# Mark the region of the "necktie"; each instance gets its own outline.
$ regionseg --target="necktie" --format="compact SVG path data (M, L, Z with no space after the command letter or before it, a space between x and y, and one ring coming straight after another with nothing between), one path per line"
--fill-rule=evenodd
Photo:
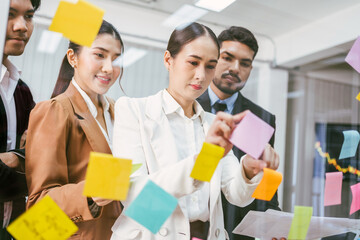
M216 102L213 106L213 107L215 111L216 114L218 111L225 111L227 109L227 105L223 103Z

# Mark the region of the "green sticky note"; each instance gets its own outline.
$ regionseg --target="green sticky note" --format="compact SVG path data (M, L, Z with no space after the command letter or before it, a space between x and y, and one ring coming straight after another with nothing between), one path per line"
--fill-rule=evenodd
M313 207L295 206L294 215L289 233L288 238L290 240L301 240L306 239L307 232L309 227L313 210Z
M148 229L155 235L159 230L163 224L173 212L177 205L178 200L174 197L165 191L153 182L150 179L136 198L127 209L126 208L124 214L142 225Z
M143 164L140 163L136 164L132 164L131 173L129 174L132 174L138 170L142 165Z

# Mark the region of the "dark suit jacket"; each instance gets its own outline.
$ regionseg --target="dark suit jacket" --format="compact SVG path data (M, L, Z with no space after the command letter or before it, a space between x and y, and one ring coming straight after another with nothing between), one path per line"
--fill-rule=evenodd
M271 201L254 200L251 204L246 207L242 208L233 205L229 203L222 194L222 200L224 215L224 219L225 227L228 233L231 240L248 239L254 239L249 237L232 234L232 232L234 229L240 222L250 210L264 211L270 208L273 209L280 210L278 201L276 193ZM244 111L249 110L256 115L273 127L275 128L275 116L254 103L245 97L239 92L238 97L235 102L234 107L232 114L236 114ZM209 99L208 89L206 92L197 99L205 111L211 112L210 97ZM236 147L234 145L233 151L239 160L245 153ZM274 134L269 142L271 146L274 146L275 134Z
M13 207L12 220L25 210L25 201L24 196L27 195L27 191L26 182L24 174L20 174L8 167L0 161L0 222L3 217L3 202L17 199L13 203ZM29 117L30 112L35 105L32 95L28 86L21 80L19 80L14 93L14 97L16 110L17 125L16 148L19 148L20 140L28 125ZM8 127L6 112L2 99L0 97L0 152L6 152L7 142L7 125ZM15 151L19 157L19 155L25 156L25 150L16 149Z

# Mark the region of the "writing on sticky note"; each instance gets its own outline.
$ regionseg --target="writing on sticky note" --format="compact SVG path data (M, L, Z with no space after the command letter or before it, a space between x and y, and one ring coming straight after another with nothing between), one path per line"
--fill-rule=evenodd
M343 173L341 172L332 172L330 173L326 173L325 189L324 198L324 206L338 205L341 204L341 195L342 187Z
M102 19L105 11L83 0L79 0L76 4L61 0L49 29L51 31L62 33L64 37L68 38L73 42L77 44L90 47L92 43L95 39L102 23Z
M271 200L282 181L282 174L273 170L268 168L263 168L264 174L262 178L262 179L257 187L254 192L252 196L254 198L262 200L269 201Z
M178 200L153 182L150 179L139 194L135 199L125 211L124 214L150 230L153 234L157 233L163 224L170 216L173 212L177 206Z
M360 135L358 131L354 130L346 130L348 131L343 131L344 139L340 154L339 159L342 159L351 157L355 156L359 142L360 138Z
M356 184L351 186L352 196L352 201L350 209L350 215L354 213L360 209L360 183L358 183Z
M142 165L143 164L139 163L137 164L132 164L131 174L132 174L138 170Z
M292 221L288 237L289 240L301 240L306 239L307 232L309 227L313 210L313 207L295 206L294 212L294 216Z
M232 134L230 141L237 147L244 152L252 156L254 158L258 160L264 150L266 145L271 138L274 132L274 128L272 127L261 119L251 112L248 112L238 125L237 125Z
M360 37L358 37L345 59L346 62L353 67L356 71L360 73Z
M15 238L18 240L26 240L30 239L35 240L51 239L56 240L63 240L67 239L76 232L78 228L51 198L47 195L27 211L20 216L13 222L7 227L8 232Z
M90 158L86 174L83 195L89 197L99 197L107 199L121 200L125 200L127 196L128 191L130 184L130 175L132 168L132 160L116 158L109 154L90 152Z
M201 150L196 160L190 176L191 177L198 180L210 182L211 179L221 158L223 157L225 150L224 148L216 145L205 142L204 142Z

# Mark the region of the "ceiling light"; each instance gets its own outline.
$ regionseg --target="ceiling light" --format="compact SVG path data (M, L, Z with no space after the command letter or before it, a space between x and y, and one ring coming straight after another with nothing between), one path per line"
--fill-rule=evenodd
M179 27L177 26L185 27L191 23L194 22L198 19L205 15L208 11L207 10L192 6L192 5L185 4L179 9L166 19L165 20L162 24L162 25L167 26L172 28Z
M219 12L221 11L230 5L237 0L199 0L195 5L199 7L207 9L212 11Z
M56 52L57 49L62 38L62 34L60 33L50 31L46 30L43 30L41 36L37 49L40 52L52 54Z
M114 61L113 65L123 66L124 68L128 67L133 64L137 61L144 57L147 53L147 51L146 50L133 47L130 48L123 53L125 54L121 56L116 60Z

